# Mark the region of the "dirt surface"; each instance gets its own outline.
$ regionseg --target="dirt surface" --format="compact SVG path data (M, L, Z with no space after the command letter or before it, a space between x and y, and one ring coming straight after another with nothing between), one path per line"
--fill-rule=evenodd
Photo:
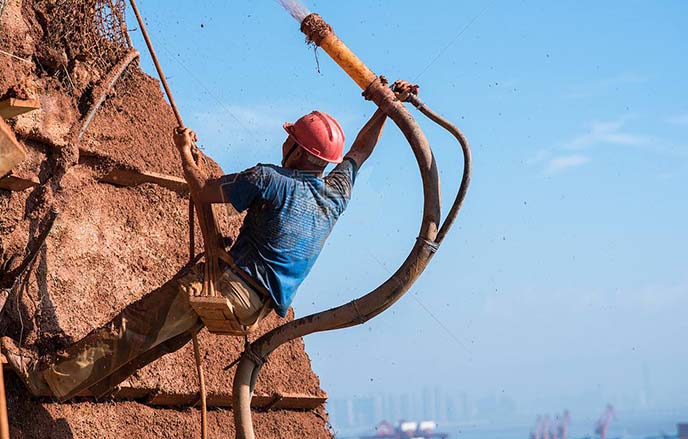
M10 415L10 431L12 439L42 439L48 437L52 439L115 439L130 438L153 439L184 439L200 437L200 412L196 409L166 409L147 406L136 402L118 402L58 404L24 399L12 391L8 400L8 408ZM256 438L300 439L332 439L331 435L324 424L325 413L319 409L314 411L289 411L279 410L254 413L254 423L256 427ZM234 422L231 410L213 409L208 412L209 438L234 438ZM11 389L18 385L11 380L8 385Z
M158 81L149 77L138 70L135 70L123 78L122 84L116 88L116 94L110 97L99 111L82 141L82 148L106 155L119 162L130 164L141 170L153 171L183 177L178 155L172 142L172 131L176 124L173 112L165 100ZM211 173L219 174L220 168L213 162L210 167ZM130 130L132 122L142 129Z
M262 369L255 390L257 395L271 395L275 393L295 393L316 396L325 396L324 392L320 389L319 380L310 367L310 362L302 341L298 339L279 348L269 357L268 361ZM198 389L192 346L188 345L176 352L168 355L141 370L128 380L126 384L136 388L153 388L163 393L196 393ZM216 336L204 331L200 336L201 348L205 363L207 388L209 393L231 394L231 386L235 370L224 371L223 368L237 358L243 349L243 339L232 337ZM260 333L266 332L284 321L273 313L261 328ZM291 310L287 318L291 320L293 316ZM174 370L176 374L170 374L169 370Z
M0 312L0 335L8 335L48 358L109 320L124 307L165 282L187 262L188 200L185 195L151 184L123 188L100 182L100 178L115 167L182 176L179 159L170 139L176 122L157 81L143 73L134 62L111 92L80 143L74 135L94 98L92 94L113 63L115 54L129 50L110 45L114 41L121 45L121 38L106 43L107 53L89 53L77 33L66 34L64 46L54 37L64 23L54 23L61 14L46 14L47 8L68 6L70 0L52 5L46 0L8 0L0 16L0 49L16 57L0 54L0 97L38 98L43 108L8 121L28 153L27 159L13 170L16 177L40 180L39 186L20 192L0 191L0 268L0 288L11 288L6 307ZM49 437L61 438L102 437L190 437L199 435L197 411L154 408L133 402L49 404L30 399L22 386L15 383L8 390L14 438ZM324 396L300 338L276 350L263 368L256 387L257 395L283 393ZM144 394L196 394L198 387L190 344L144 367L124 383L127 387L142 390ZM234 370L223 372L223 367L238 357L243 348L243 339L211 335L204 330L200 336L209 393L230 394ZM255 415L256 430L260 438L328 437L324 420L312 413L276 411ZM212 437L231 436L232 412L217 410L211 413ZM243 217L227 208L216 211L224 234L231 237L236 236ZM43 247L37 240L52 211L58 214ZM291 311L285 321L273 313L266 321L260 333L293 318ZM221 175L221 168L209 158L204 158L209 175ZM85 26L85 38L105 38L94 34ZM22 260L30 262L24 273L17 270ZM197 251L201 251L201 231L196 230ZM97 10L104 2L83 0Z

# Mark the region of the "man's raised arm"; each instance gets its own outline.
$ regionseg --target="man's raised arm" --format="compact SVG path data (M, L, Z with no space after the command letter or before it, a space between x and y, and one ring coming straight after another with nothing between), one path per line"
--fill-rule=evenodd
M363 127L358 134L350 149L344 158L350 158L355 162L358 170L368 158L377 144L382 132L387 117L385 113L378 108L377 110L369 120Z

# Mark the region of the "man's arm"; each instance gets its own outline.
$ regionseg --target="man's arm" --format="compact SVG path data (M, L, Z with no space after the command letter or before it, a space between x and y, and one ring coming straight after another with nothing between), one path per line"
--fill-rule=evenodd
M383 111L378 108L369 121L364 126L358 134L351 148L347 153L345 157L354 160L358 170L369 157L377 144L381 136L387 116ZM404 102L410 93L418 94L418 86L405 81L400 80L395 82L394 88L397 98Z
M382 133L387 116L383 111L378 108L371 118L363 127L358 134L352 146L345 157L353 160L356 164L359 170L362 165L368 159L379 140Z
M196 138L195 133L189 129L182 129L184 130L175 129L173 137L176 146L180 154L184 174L188 183L192 198L194 202L202 204L217 203L223 203L223 198L220 184L218 180L209 180L196 164L191 151L192 145Z

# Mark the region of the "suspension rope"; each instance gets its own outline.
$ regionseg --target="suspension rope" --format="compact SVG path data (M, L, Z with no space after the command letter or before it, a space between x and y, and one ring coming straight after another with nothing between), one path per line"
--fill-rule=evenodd
M179 126L184 129L184 124L177 106L175 102L171 91L161 67L150 39L144 22L137 7L135 0L129 0L139 25L144 39L149 51L155 67ZM194 356L200 388L201 416L201 439L207 439L207 398L203 367L201 357L197 330L192 337ZM194 218L194 207L192 199L190 195L189 200L189 261L193 261L195 257Z

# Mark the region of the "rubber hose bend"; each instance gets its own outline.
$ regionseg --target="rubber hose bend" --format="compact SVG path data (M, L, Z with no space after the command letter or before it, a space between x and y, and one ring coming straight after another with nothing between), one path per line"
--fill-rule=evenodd
M452 226L462 206L468 190L470 183L472 168L472 156L468 140L461 130L449 121L432 110L415 94L410 94L406 101L413 105L426 116L434 122L441 126L453 135L459 143L462 149L464 164L462 177L458 192L452 205L439 231L435 241L439 246L449 230Z

